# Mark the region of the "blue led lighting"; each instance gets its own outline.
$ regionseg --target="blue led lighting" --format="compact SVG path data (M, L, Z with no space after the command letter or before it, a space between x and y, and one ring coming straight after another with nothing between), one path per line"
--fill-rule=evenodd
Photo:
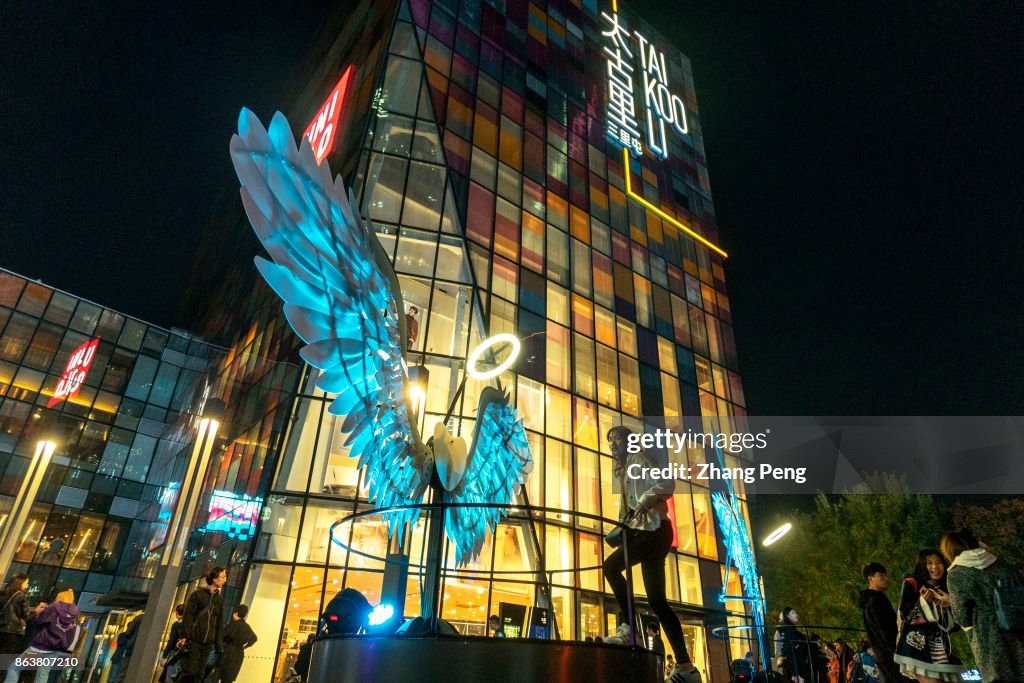
M731 563L735 564L744 589L744 596L727 596L727 580L723 584L723 588L719 598L723 604L727 600L743 600L751 603L753 618L756 627L761 628L764 624L765 603L761 589L752 542L730 480L725 480L727 489L725 493L716 491L711 494L712 502L727 553L725 564L727 572ZM724 468L724 457L720 448L714 448L720 465Z
M403 354L407 338L399 282L371 224L354 210L355 202L339 178L333 179L328 162L318 164L307 138L298 149L286 118L277 112L266 131L253 113L243 108L229 149L241 186L242 201L253 228L273 262L256 256L257 270L284 302L285 318L304 343L300 356L320 372L314 385L334 397L328 412L340 416L350 454L366 472L370 499L380 508L420 503L433 474L434 454L422 443L407 396L408 376ZM483 390L473 446L469 451L464 475L444 497L453 502L511 503L513 487L523 482L532 465L522 425L502 392ZM478 555L488 528L492 530L502 514L496 510L449 510L445 526L461 564ZM419 509L384 513L390 532L401 534L419 518Z
M373 608L368 618L368 622L370 626L377 626L386 622L394 616L394 607L389 604L382 603Z

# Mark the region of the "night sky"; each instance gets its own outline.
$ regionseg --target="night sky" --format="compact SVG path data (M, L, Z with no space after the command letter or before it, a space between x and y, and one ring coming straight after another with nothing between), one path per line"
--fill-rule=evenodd
M751 411L760 414L1019 414L1024 412L1024 273L1021 229L1024 224L1024 77L1024 9L1011 3L888 3L875 5L686 3L634 2L692 60L722 244L732 254L726 265L741 365ZM160 3L85 8L66 3L6 5L0 27L0 133L6 156L0 175L0 265L158 324L171 325L196 244L218 195L233 186L227 146L240 106L250 106L264 121L276 109L329 6L312 9L224 2L196 4L186 10Z

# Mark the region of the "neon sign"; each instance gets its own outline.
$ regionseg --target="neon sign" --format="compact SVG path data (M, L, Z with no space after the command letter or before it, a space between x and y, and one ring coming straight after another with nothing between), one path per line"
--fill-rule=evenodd
M303 137L308 138L312 145L317 162L320 162L332 151L336 136L340 114L344 104L345 97L353 72L353 66L349 65L345 70L342 76L305 131Z
M643 106L646 116L646 143L653 154L661 159L667 158L666 124L681 136L688 133L685 108L682 99L671 92L668 86L668 70L664 52L659 52L650 41L637 31L630 32L620 21L617 11L617 3L613 3L612 15L602 11L601 16L609 26L601 35L609 39L603 50L607 59L608 95L606 136L612 141L638 156L643 152L635 106L633 73L635 69L632 60L634 56L630 39L635 38L642 79Z
M99 341L99 337L79 346L70 356L62 376L58 383L53 395L47 404L47 408L51 408L57 404L76 394L79 390L86 377L95 354Z

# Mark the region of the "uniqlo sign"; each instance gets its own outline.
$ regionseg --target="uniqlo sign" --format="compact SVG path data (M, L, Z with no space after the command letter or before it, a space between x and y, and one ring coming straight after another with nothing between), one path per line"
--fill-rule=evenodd
M78 392L87 375L99 342L98 338L82 344L72 353L68 361L63 374L57 385L55 392L46 407L50 408Z
M333 148L336 138L340 115L353 72L353 66L349 65L344 72L340 79L302 136L310 139L317 163L321 162Z

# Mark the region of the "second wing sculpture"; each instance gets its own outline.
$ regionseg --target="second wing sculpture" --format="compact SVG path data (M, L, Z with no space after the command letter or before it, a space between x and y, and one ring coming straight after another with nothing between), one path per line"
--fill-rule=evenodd
M359 216L340 178L332 178L328 163L318 164L307 138L298 147L284 115L277 113L266 130L252 112L243 108L229 149L240 182L242 201L253 228L273 261L255 257L258 271L284 302L286 319L305 344L300 356L321 372L315 386L336 396L328 411L344 418L342 428L352 455L366 471L370 498L378 507L420 503L436 468L448 502L510 504L514 491L524 482L533 465L522 423L504 393L488 386L481 393L472 448L468 449L439 424L430 448L421 441L407 396L408 375L403 356L407 338L399 281L369 222ZM457 564L462 565L478 556L488 529L492 531L505 510L494 508L455 507L446 511L446 533L455 546ZM416 522L418 509L386 514L390 533L402 533L406 522Z

